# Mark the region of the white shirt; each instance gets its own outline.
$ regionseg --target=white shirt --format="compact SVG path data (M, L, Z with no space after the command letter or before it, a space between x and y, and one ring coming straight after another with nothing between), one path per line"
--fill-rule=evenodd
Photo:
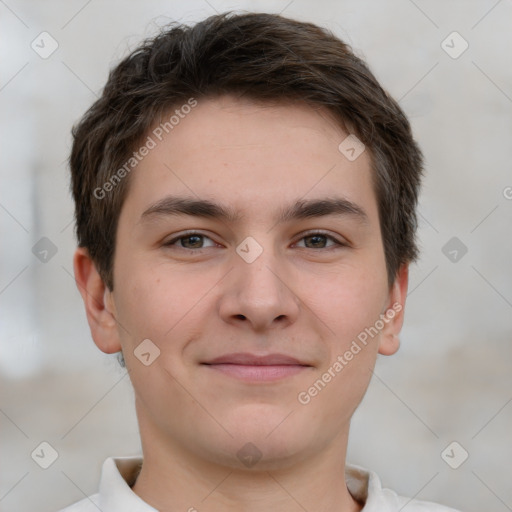
M60 512L98 512L98 508L102 512L158 512L132 491L131 487L134 483L142 463L142 457L124 457L114 458L110 457L105 460L102 469L99 492L61 510ZM346 465L346 482L350 493L357 500L365 503L361 512L459 512L454 509L430 502L421 501L398 496L394 491L382 488L379 478L375 473L353 465Z

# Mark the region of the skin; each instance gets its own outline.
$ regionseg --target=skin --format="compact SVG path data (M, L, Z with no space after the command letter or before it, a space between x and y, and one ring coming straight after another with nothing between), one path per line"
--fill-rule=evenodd
M306 406L298 402L298 393L309 389L362 332L395 304L404 305L408 278L407 266L401 267L391 288L388 283L375 194L371 185L370 157L367 150L351 162L337 148L348 134L323 110L296 103L265 105L225 96L203 100L141 161L130 176L130 188L119 218L114 265L114 291L106 288L85 248L77 248L73 262L77 284L82 295L93 339L102 352L113 353L122 349L133 386L145 462L132 491L158 510L244 511L354 511L362 509L344 486L345 459L350 419L367 389L378 352L389 356L398 350L403 308ZM267 383L241 381L200 363L231 352L284 353L311 365L293 376ZM216 201L241 213L242 218L236 222L192 216L140 216L152 204L170 194ZM276 223L275 217L280 208L301 199L319 199L336 195L357 204L366 214L366 221L352 215L315 217ZM246 262L235 250L247 236L252 236L264 251L251 263ZM150 339L161 352L147 367L133 353L143 339ZM252 467L245 466L236 454L247 443L252 443L262 455ZM163 245L187 230L197 231L206 238L183 238L171 246ZM311 232L325 230L329 236L311 239ZM330 236L346 244L338 247Z

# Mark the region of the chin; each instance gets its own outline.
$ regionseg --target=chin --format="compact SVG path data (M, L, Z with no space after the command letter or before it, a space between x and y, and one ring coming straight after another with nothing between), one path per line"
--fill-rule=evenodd
M235 469L245 469L255 471L266 471L284 469L293 466L308 456L317 452L321 443L321 436L316 435L314 425L303 424L306 422L297 423L298 414L290 409L260 404L245 406L225 419L222 424L233 437L224 434L214 440L211 436L211 430L204 439L210 445L204 449L212 454L214 461ZM321 424L317 429L321 432ZM215 455L211 452L215 448Z
M255 472L284 470L295 467L301 460L307 458L307 452L311 451L311 444L304 440L292 439L285 440L278 435L274 440L270 435L267 439L250 441L248 435L246 439L234 438L214 446L210 445L201 451L201 456L208 459L212 462L237 471L242 470Z

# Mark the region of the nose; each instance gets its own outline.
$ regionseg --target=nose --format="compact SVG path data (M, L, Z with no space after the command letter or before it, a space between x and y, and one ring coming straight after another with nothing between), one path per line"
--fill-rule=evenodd
M246 260L237 253L233 255L233 268L224 281L220 304L220 315L225 322L242 326L261 332L276 328L285 328L297 320L300 309L300 301L294 289L297 285L293 270L286 266L286 262L279 258L272 249L261 244L263 251L254 261Z

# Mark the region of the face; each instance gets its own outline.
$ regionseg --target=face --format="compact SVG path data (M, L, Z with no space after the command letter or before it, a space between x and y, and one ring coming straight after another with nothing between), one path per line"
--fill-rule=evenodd
M144 450L157 444L160 450L178 450L206 461L240 467L247 455L260 458L258 468L286 467L344 445L351 416L367 388L378 351L391 354L398 347L396 335L401 325L401 307L406 276L389 289L375 194L372 188L368 150L351 162L337 147L348 135L323 111L299 104L262 105L225 96L200 101L161 141L150 131L156 144L131 173L129 191L119 218L114 265L114 290L105 292L106 312L118 321L93 335L99 347L108 352L122 349L133 385Z

